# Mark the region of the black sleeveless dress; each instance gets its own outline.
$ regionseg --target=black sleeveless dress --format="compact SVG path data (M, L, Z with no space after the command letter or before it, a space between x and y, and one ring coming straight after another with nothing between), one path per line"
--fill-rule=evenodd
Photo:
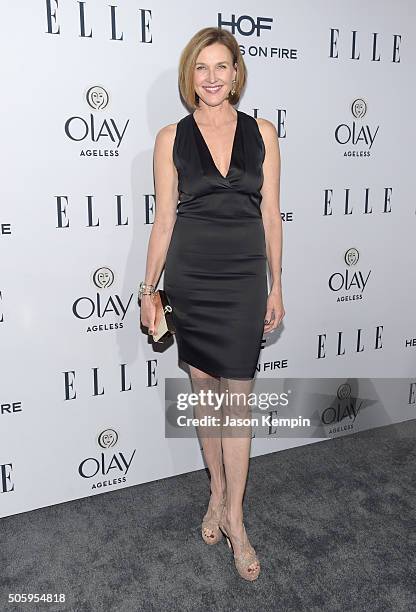
M192 113L184 117L178 123L173 148L173 160L178 172L179 199L176 219L165 262L164 289L172 305L179 359L210 374L235 379L250 379L254 377L261 346L267 303L267 259L264 228L260 206L262 198L260 191L263 181L262 166L265 154L265 146L255 118L237 109L237 121L229 170L225 178L217 169L207 145Z

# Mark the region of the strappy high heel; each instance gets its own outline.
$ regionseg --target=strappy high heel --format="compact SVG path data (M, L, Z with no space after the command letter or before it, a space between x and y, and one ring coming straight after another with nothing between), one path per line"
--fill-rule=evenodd
M240 554L236 555L230 538L224 526L224 519L225 507L224 505L219 523L219 528L226 538L228 546L232 551L234 555L234 560L236 568L241 577L249 581L253 581L258 578L260 571L260 563L257 557L255 550L250 543L248 539L244 524L243 525L244 531L243 550ZM257 567L254 569L249 567L257 561Z
M218 524L222 511L225 506L226 502L226 496L224 496L222 501L217 509L213 509L210 502L208 508L208 509L203 519L201 529L201 534L204 542L210 545L218 543L222 537L222 533L219 528ZM206 530L209 531L213 533L206 533L205 529Z

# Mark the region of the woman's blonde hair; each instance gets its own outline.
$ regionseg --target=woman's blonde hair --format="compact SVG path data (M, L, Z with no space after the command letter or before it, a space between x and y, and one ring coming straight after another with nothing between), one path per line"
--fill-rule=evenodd
M207 27L198 31L189 41L181 54L179 65L179 78L178 80L180 92L187 106L193 110L198 107L199 97L194 90L194 71L198 54L206 47L217 42L226 46L231 52L233 64L237 71L234 87L235 92L232 96L230 91L229 100L230 104L235 104L239 101L247 76L247 70L237 41L231 33L218 27Z

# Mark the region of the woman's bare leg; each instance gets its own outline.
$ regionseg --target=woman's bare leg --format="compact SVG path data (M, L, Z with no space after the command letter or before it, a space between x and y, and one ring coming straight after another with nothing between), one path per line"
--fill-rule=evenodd
M243 524L243 500L248 471L250 450L251 446L252 425L243 426L230 425L222 427L222 437L223 459L225 468L227 488L227 499L225 517L225 523L228 535L231 537L235 554L241 553L247 543L247 538ZM230 418L251 418L251 408L247 401L248 395L252 390L254 379L248 380L235 380L221 377L220 386L220 393L228 391L228 395L231 399L228 405L223 405L223 419ZM256 562L249 566L254 570L257 566Z
M210 473L210 482L211 496L210 503L213 509L217 509L226 493L226 481L222 455L221 436L221 427L201 427L196 428L203 451L204 457ZM206 391L210 390L215 393L219 393L220 385L220 379L209 374L193 366L189 365L193 392L197 393L202 390ZM205 406L198 404L194 410L194 414L195 418L200 418L206 415L221 418L221 411L214 410L212 406Z

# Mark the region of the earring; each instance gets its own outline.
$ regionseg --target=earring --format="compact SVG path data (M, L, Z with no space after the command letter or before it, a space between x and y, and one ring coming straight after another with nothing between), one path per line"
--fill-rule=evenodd
M235 80L232 81L233 85L233 86L230 92L230 94L232 97L235 93L235 89L234 84L235 84Z

